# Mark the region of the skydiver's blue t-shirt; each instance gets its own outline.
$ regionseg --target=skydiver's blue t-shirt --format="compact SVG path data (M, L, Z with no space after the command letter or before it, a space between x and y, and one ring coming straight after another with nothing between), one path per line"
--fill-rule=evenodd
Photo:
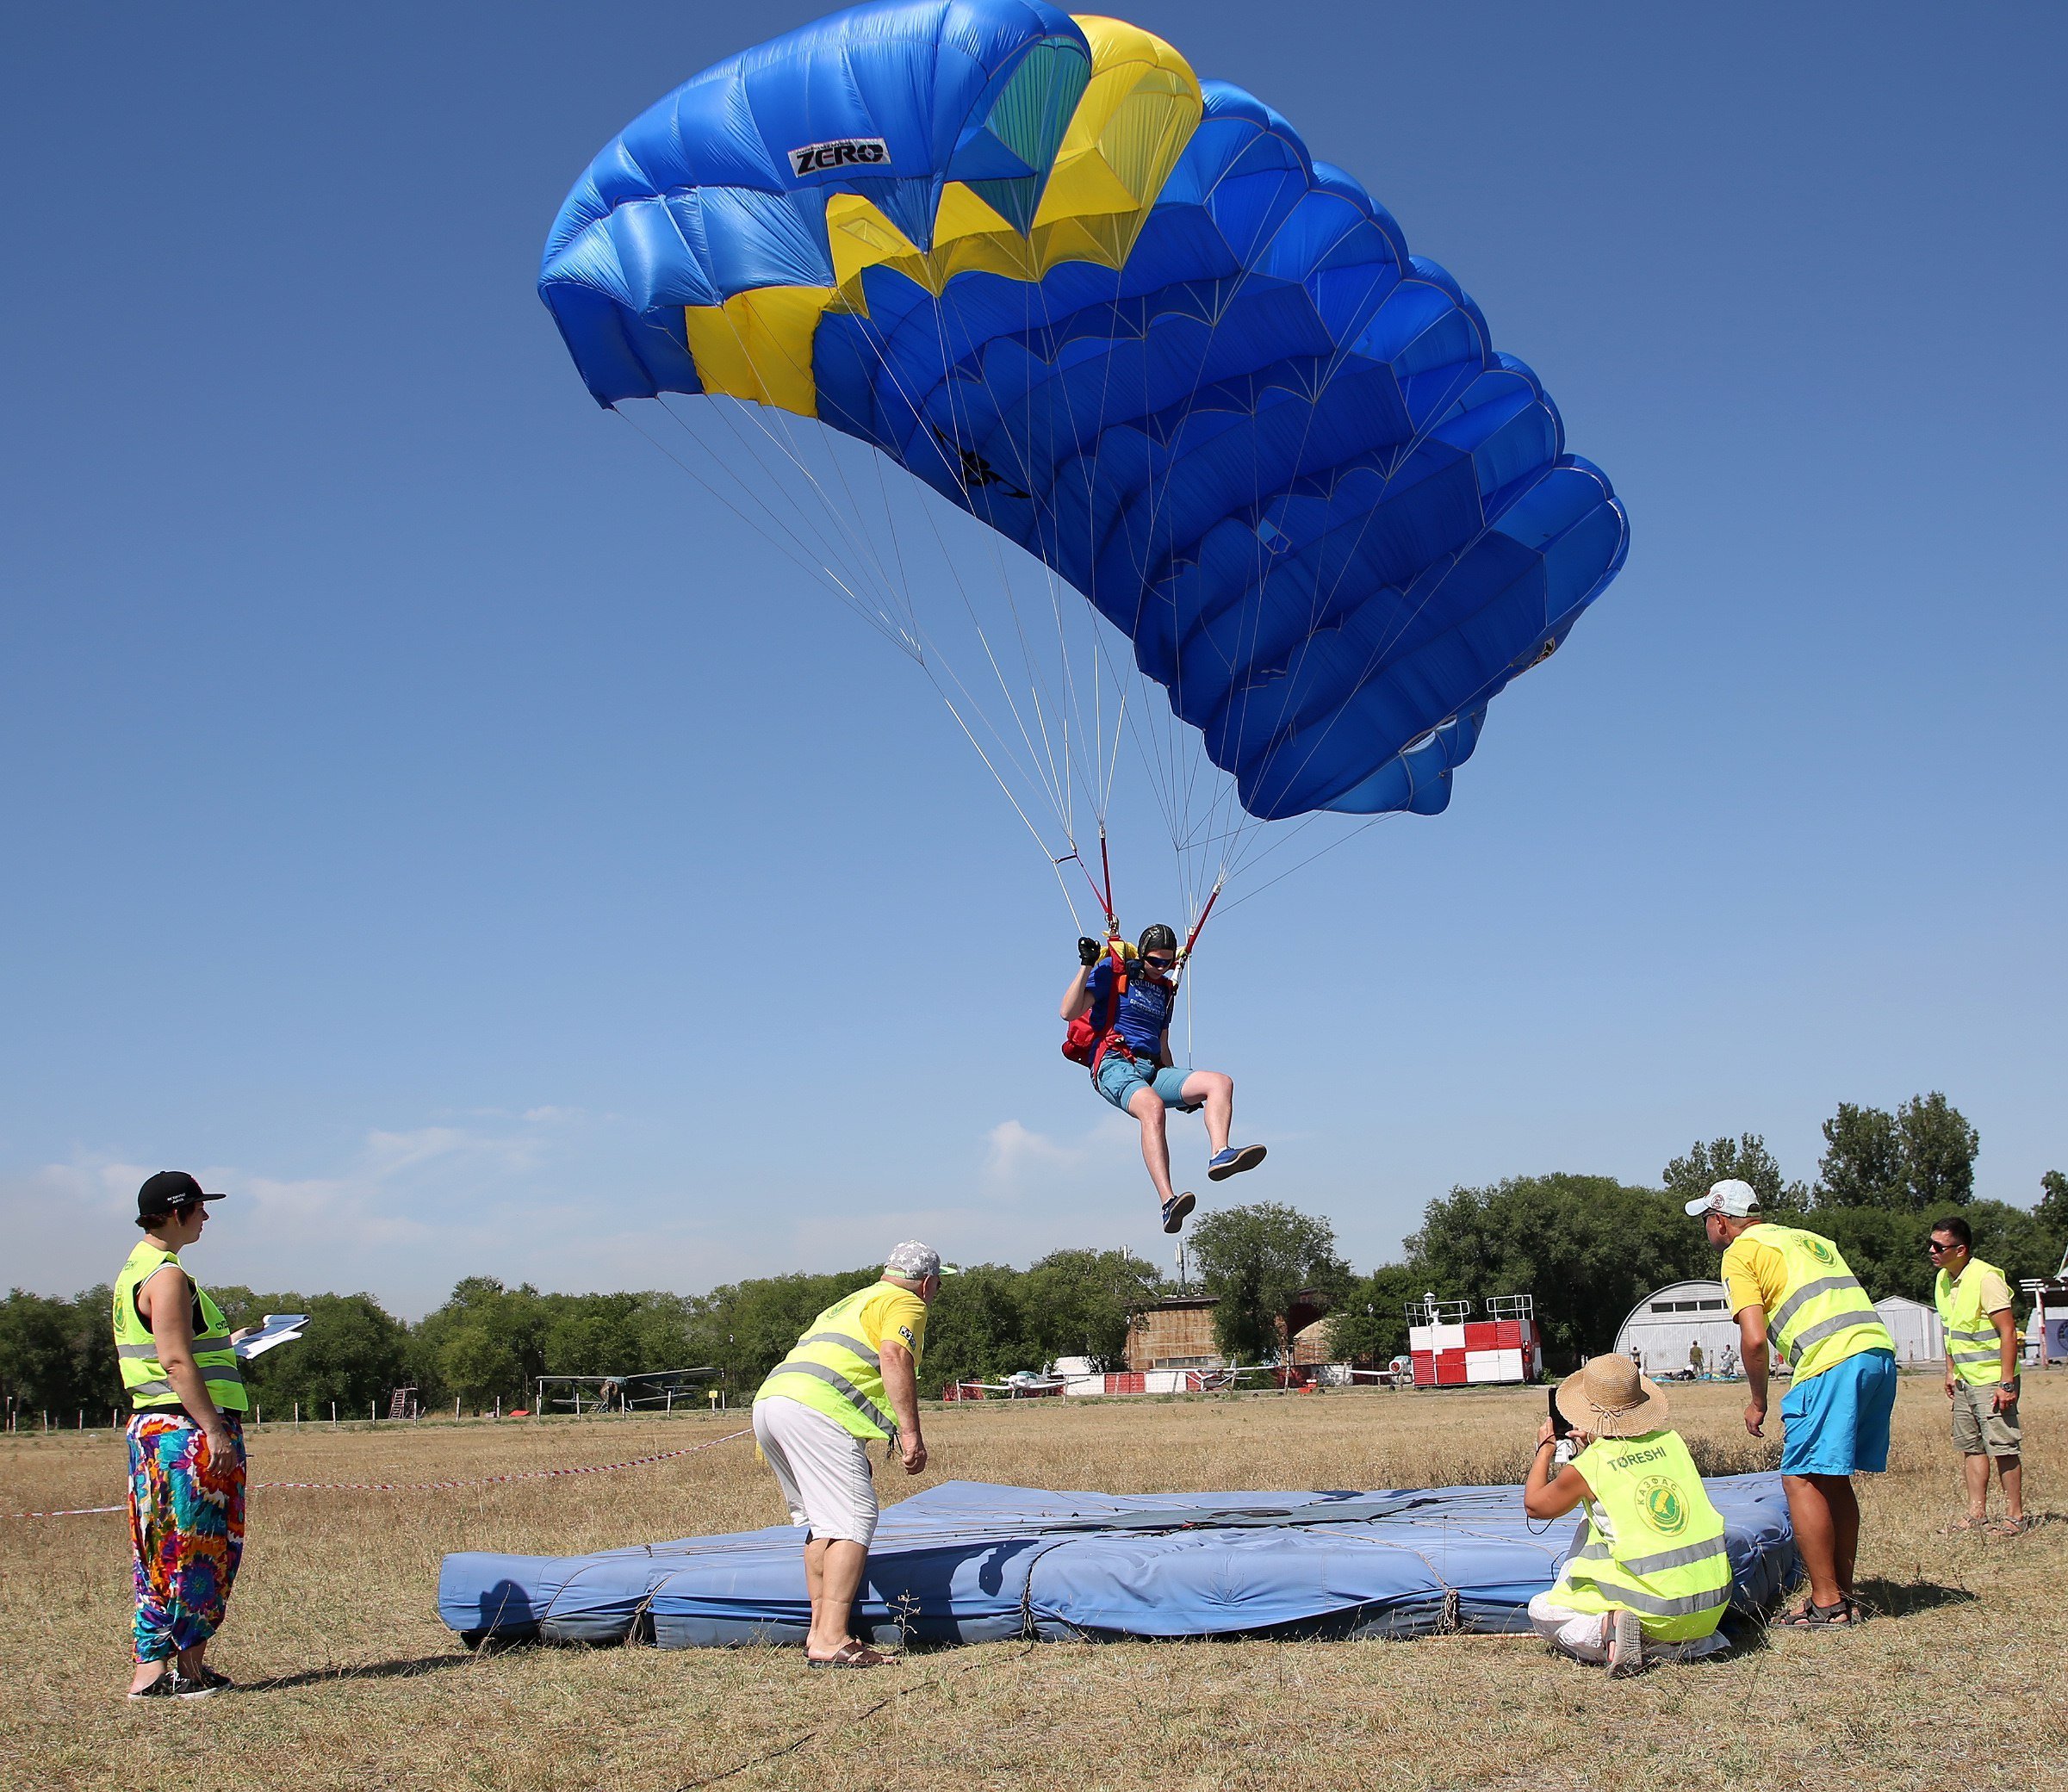
M1087 986L1094 997L1091 1019L1116 1028L1130 1052L1154 1060L1160 1052L1163 1035L1169 1026L1174 992L1170 985L1157 982L1138 970L1130 973L1126 991L1121 998L1117 1020L1112 1015L1114 967L1110 956L1094 965Z

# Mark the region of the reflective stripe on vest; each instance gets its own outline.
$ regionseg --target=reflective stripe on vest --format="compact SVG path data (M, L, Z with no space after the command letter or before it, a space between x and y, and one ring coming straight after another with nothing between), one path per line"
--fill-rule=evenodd
M779 1377L801 1375L817 1379L832 1387L884 1437L896 1436L897 1428L895 1419L838 1371L824 1364L810 1360L790 1359L779 1365L763 1386L762 1393L768 1392L768 1384Z
M136 1409L177 1407L183 1404L158 1358L158 1344L136 1309L136 1293L158 1269L170 1265L185 1273L177 1256L144 1241L136 1245L116 1281L112 1298L112 1318L117 1358L126 1392ZM201 1309L202 1325L192 1338L194 1359L212 1402L220 1411L243 1413L250 1404L224 1316L207 1293L188 1277L193 1300Z
M872 1367L880 1367L879 1356L861 1340L835 1332L813 1332L799 1341L799 1348L822 1343L834 1344L848 1350Z
M883 1382L879 1355L860 1337L860 1309L882 1286L878 1282L858 1290L817 1316L790 1354L765 1379L755 1398L787 1398L827 1415L856 1437L895 1440L899 1431Z
M2001 1271L1972 1256L1956 1282L1941 1268L1934 1283L1934 1303L1944 1330L1947 1355L1957 1380L1969 1385L1999 1386L2002 1380L2001 1338L1983 1305L1982 1288L1987 1276L2001 1277Z
M1594 1496L1581 1525L1581 1541L1568 1559L1552 1597L1575 1610L1601 1612L1624 1607L1641 1614L1647 1634L1661 1641L1686 1640L1711 1634L1730 1603L1732 1578L1723 1520L1707 1497L1698 1472L1677 1432L1662 1430L1629 1439L1604 1439L1588 1447L1574 1463ZM1597 1505L1606 1516L1612 1541L1597 1521Z
M1752 1236L1781 1253L1788 1290L1767 1317L1769 1334L1788 1359L1798 1383L1854 1352L1829 1348L1835 1342L1850 1339L1856 1348L1883 1348L1893 1352L1893 1341L1866 1293L1832 1242L1812 1232L1764 1222Z

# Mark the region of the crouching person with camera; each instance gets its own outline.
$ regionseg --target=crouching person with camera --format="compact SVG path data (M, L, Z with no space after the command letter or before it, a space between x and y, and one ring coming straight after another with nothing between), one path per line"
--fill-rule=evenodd
M1717 1629L1731 1600L1731 1574L1723 1518L1709 1499L1684 1441L1667 1426L1667 1398L1628 1358L1613 1354L1596 1358L1558 1387L1525 1485L1525 1509L1533 1520L1554 1520L1583 1506L1586 1515L1559 1581L1529 1603L1531 1625L1556 1650L1623 1677L1642 1671L1649 1660L1695 1659L1728 1646ZM1561 1434L1567 1435L1576 1453L1566 1462Z

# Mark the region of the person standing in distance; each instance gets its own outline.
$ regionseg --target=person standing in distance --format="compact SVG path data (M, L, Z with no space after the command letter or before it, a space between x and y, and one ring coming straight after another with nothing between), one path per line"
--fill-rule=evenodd
M1087 1021L1090 1033L1088 1062L1095 1088L1102 1099L1139 1121L1142 1155L1158 1200L1162 1230L1176 1235L1196 1203L1193 1193L1173 1190L1165 1110L1203 1113L1210 1149L1207 1175L1214 1181L1253 1169L1267 1156L1263 1144L1232 1148L1233 1080L1224 1073L1199 1070L1185 1072L1175 1068L1168 1043L1181 957L1177 933L1165 923L1145 928L1128 967L1124 942L1104 946L1088 936L1077 940L1080 965L1060 1004L1060 1016L1067 1023Z
M1943 1328L1947 1361L1946 1392L1952 1404L1953 1440L1963 1458L1967 1514L1949 1528L1958 1531L1988 1528L2000 1535L2017 1535L2028 1528L2021 1498L2021 1434L2017 1411L2021 1342L2015 1327L2010 1289L2001 1270L1972 1255L1972 1231L1966 1218L1954 1215L1934 1224L1928 1249L1937 1268L1933 1298ZM1996 1526L1986 1520L1990 1457L1995 1458L2008 1516Z
M245 1464L241 1419L249 1404L233 1345L245 1332L232 1333L216 1305L185 1270L178 1253L201 1238L209 1203L220 1199L185 1172L162 1171L146 1180L139 1193L137 1224L146 1234L127 1258L112 1292L112 1322L120 1368L134 1411L127 1432L134 1591L133 1699L204 1696L233 1683L205 1662L206 1645L221 1624L241 1558L245 1524Z
M1729 1304L1739 1328L1742 1363L1751 1395L1743 1418L1749 1435L1761 1437L1768 1408L1768 1342L1777 1345L1792 1364L1792 1384L1782 1408L1784 1442L1781 1472L1798 1553L1810 1584L1804 1606L1776 1621L1781 1628L1847 1628L1866 1620L1854 1584L1860 1518L1852 1474L1885 1472L1897 1380L1893 1340L1835 1243L1818 1234L1766 1221L1753 1187L1736 1178L1717 1181L1706 1195L1685 1204L1687 1215L1702 1217L1711 1245L1720 1249Z
M756 1392L752 1416L757 1448L776 1476L792 1523L807 1530L803 1556L811 1615L804 1646L809 1667L869 1668L897 1659L863 1643L851 1634L853 1605L860 1589L879 1511L866 1442L886 1439L909 1475L922 1473L928 1460L917 1410L916 1373L923 1350L928 1305L938 1295L944 1270L938 1253L917 1241L906 1241L889 1253L882 1277L822 1311Z

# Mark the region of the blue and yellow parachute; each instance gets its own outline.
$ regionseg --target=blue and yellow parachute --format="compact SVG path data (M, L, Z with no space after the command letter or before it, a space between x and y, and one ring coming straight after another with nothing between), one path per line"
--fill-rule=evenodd
M1288 121L1239 87L1201 79L1170 45L1119 20L1067 15L1034 0L883 0L832 16L710 68L640 116L599 154L563 205L545 251L539 286L589 390L605 406L667 394L712 394L810 419L866 443L1053 569L1131 642L1135 664L1197 735L1251 817L1440 810L1494 694L1554 650L1624 563L1628 524L1604 474L1565 450L1560 415L1528 366L1494 350L1480 310L1442 267L1410 255L1396 223L1348 174L1314 160Z

